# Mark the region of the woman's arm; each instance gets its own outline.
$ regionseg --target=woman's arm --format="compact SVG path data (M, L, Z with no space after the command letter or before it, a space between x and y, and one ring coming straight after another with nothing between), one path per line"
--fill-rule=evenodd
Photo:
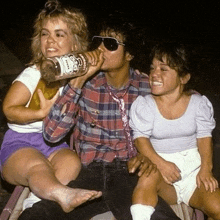
M173 163L165 160L157 154L153 147L152 146L149 139L145 137L140 137L136 139L135 140L135 144L139 152L150 159L153 163L157 165L157 167L161 173L166 183L173 185L172 184L177 181L181 178L179 168Z
M55 100L55 98L48 100L45 99L41 91L38 91L38 96L39 94L41 104L41 108L38 110L34 110L27 107L25 107L29 100L31 96L31 94L29 90L22 82L17 81L12 84L12 85L7 93L3 103L3 111L5 115L9 122L20 124L30 123L33 122L43 120L44 117L48 114L50 109L52 105Z
M211 192L215 191L216 188L218 188L218 183L216 179L214 178L212 173L213 165L212 161L213 155L212 138L210 137L207 137L203 138L198 138L197 141L198 148L201 158L201 167L199 172L197 176L197 185L199 189L201 186L201 184L204 184L205 188L208 192L209 189Z

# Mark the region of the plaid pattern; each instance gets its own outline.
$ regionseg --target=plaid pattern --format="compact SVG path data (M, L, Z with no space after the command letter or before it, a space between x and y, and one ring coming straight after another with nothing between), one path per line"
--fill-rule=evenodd
M43 132L45 139L52 142L56 142L62 139L73 126L73 130L76 150L81 159L82 163L88 164L95 160L96 161L101 161L112 162L116 157L122 160L128 160L128 152L126 144L127 144L120 112L118 104L111 97L106 87L107 83L104 72L101 72L91 80L86 83L82 90L72 88L68 85L64 88L62 96L59 97L50 113L44 122L44 132ZM113 91L118 97L123 96L128 117L131 105L137 97L139 95L145 96L150 93L149 85L147 76L139 75L132 69L130 69L130 79L128 84L122 89ZM66 108L63 114L60 113L65 104Z

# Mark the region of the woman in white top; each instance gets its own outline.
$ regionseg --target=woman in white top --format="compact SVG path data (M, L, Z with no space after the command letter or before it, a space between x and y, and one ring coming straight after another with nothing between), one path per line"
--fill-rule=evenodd
M59 94L55 95L61 86L60 82L47 85L41 78L39 67L41 60L48 57L59 56L70 53L73 51L85 51L87 48L87 26L84 15L78 10L61 7L58 1L49 1L45 5L45 7L39 14L35 22L35 30L32 45L33 58L32 65L24 70L13 83L6 96L3 105L3 110L8 120L9 129L6 133L1 148L1 170L3 178L11 184L29 186L32 192L38 197L58 202L64 211L68 212L88 200L101 196L101 192L79 189L73 189L66 186L69 182L77 177L81 168L81 163L76 153L70 150L65 142L53 146L45 142L42 135L42 122ZM97 51L85 53L90 62L101 58L101 53ZM99 63L92 63L93 68L92 73L101 66L102 58ZM91 68L87 74L91 73Z
M148 157L157 167L157 171L152 173L146 177L142 177L139 185L135 188L133 196L133 204L131 208L131 212L134 220L150 219L158 200L158 194L170 204L174 204L183 202L188 205L201 210L206 214L214 219L220 219L220 192L217 181L212 174L212 137L211 133L215 126L215 121L213 117L213 107L209 100L204 96L188 91L186 85L191 78L189 59L187 51L183 45L165 43L159 44L152 49L151 58L152 62L150 71L149 80L152 94L144 97L139 96L132 105L130 115L130 125L133 130L135 144L139 152Z

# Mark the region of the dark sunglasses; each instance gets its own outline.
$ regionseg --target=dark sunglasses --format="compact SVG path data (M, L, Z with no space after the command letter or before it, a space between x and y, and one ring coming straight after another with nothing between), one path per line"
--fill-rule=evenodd
M116 38L110 37L94 36L92 39L91 49L93 50L98 48L103 41L103 43L106 49L110 51L114 51L118 49L118 45L122 45L124 46L126 45L121 42L119 42Z

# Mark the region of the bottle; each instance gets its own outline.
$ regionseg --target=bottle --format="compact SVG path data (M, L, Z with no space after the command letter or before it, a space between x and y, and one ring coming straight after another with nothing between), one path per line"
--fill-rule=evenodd
M29 104L28 106L30 109L39 110L40 108L40 101L37 90L39 89L41 90L43 94L46 99L50 99L54 97L54 96L58 91L61 86L61 85L60 81L51 82L49 83L45 80L41 78L39 81L37 86L33 94Z
M81 53L70 53L72 54L68 54L58 57L54 57L48 58L42 61L40 68L42 78L46 80L47 82L51 82L69 78L71 78L83 75L87 72L88 68L88 63L87 59L85 55Z

